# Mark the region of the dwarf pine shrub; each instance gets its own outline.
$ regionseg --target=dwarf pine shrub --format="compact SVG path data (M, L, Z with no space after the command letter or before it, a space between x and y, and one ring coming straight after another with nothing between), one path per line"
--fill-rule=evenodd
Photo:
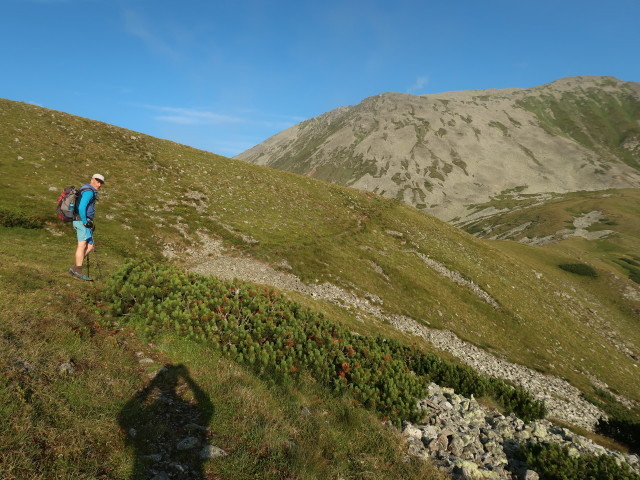
M21 213L15 212L5 209L0 209L0 226L9 227L17 227L29 229L38 229L44 227L44 221L39 217L29 217Z
M608 455L594 456L596 455L571 456L567 447L556 444L546 444L530 443L519 447L518 454L519 458L527 463L528 467L538 473L541 478L548 480L568 480L572 479L589 480L640 480L640 475L633 473L627 464L618 464L612 456Z
M598 277L597 271L592 267L588 265L584 264L561 264L557 266L565 271L579 275L591 277Z
M111 306L112 313L144 327L149 333L171 331L208 344L237 361L249 366L259 374L278 379L296 378L304 372L339 394L350 394L356 403L374 411L398 424L402 420L417 420L416 402L426 394L426 387L430 381L452 388L465 395L491 395L510 412L514 412L526 420L543 417L545 413L543 404L532 399L524 390L513 387L500 380L482 377L469 367L454 365L435 356L379 336L357 335L329 321L321 314L305 308L270 289L256 287L238 281L230 282L186 272L172 266L134 259L124 264L108 282L107 300Z

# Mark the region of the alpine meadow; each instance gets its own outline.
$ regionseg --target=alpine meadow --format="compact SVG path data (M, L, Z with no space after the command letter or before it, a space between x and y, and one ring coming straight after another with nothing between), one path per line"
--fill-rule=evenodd
M640 97L638 85L609 78L564 79L528 94L494 91L419 96L384 94L305 122L232 159L96 121L10 100L0 100L0 479L249 479L640 478ZM76 240L72 227L57 218L54 203L65 187L83 185L98 171L105 179L96 204L95 250L87 259L90 283L69 276Z

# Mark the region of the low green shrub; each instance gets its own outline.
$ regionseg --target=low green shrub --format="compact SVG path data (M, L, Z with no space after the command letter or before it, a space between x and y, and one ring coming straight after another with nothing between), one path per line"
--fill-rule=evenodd
M631 258L620 257L619 260L628 264L635 266L640 267L640 263L637 261Z
M596 433L606 436L618 442L623 444L635 453L640 453L640 415L637 409L634 411L629 409L618 402L612 394L605 390L596 388L594 390L595 396L585 392L582 395L584 399L601 409L607 414L608 419L601 419L596 426Z
M640 268L629 265L627 265L626 268L628 270L628 274L629 278L630 279L636 283L640 283Z
M517 455L522 460L526 462L529 468L537 472L543 480L640 480L640 475L633 473L628 465L624 464L619 465L611 455L602 455L570 456L568 448L555 444L546 444L531 443L524 445L520 445Z
M621 257L613 261L622 267L627 270L629 278L636 283L640 283L640 263L636 257L631 258Z
M598 277L597 271L592 267L588 265L584 264L559 264L558 267L568 272L584 276L592 277L594 278Z
M22 213L12 211L5 209L0 209L0 226L9 227L17 227L31 229L39 229L44 227L44 221L39 217L28 217Z
M473 396L478 397L490 397L494 399L509 413L514 413L525 422L545 417L546 409L543 403L535 400L521 387L511 385L499 379L486 377L479 375L471 367L449 363L432 354L425 354L415 350L411 352L407 352L408 356L413 356L413 361L409 362L410 368L419 375L424 375L437 384L454 388L457 393L467 397Z
M607 420L601 419L596 427L596 432L621 442L635 452L640 454L640 422L623 415L610 418Z
M417 419L416 401L424 396L429 381L453 388L463 395L492 396L509 412L514 412L526 420L544 417L545 411L543 404L534 400L522 389L513 387L500 380L481 377L471 368L448 363L435 356L382 337L357 335L271 290L254 287L238 281L229 282L185 272L169 265L140 260L132 260L123 265L108 282L107 298L113 314L143 326L150 333L169 330L209 344L237 361L252 366L257 373L278 379L297 378L303 371L338 393L349 393L356 403L364 406L395 422Z

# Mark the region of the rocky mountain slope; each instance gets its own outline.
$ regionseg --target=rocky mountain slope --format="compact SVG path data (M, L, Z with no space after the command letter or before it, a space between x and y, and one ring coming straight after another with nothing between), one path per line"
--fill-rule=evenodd
M640 186L640 83L621 81L612 77L572 77L534 88L454 92L420 96L396 93L386 93L365 99L358 105L339 108L287 129L235 158L381 194L386 197L398 199L447 221L459 222L493 213L485 207L479 215L472 206L490 201L496 197L529 195Z
M525 245L499 246L480 240L417 210L383 198L192 149L107 125L28 105L5 101L0 102L0 156L5 175L0 183L0 194L5 208L40 216L53 215L51 204L64 186L81 170L100 171L111 179L101 198L100 234L112 251L127 258L140 252L173 253L175 262L185 261L185 249L203 250L207 238L220 241L234 252L235 266L251 257L298 278L306 284L331 284L373 302L389 319L396 315L413 319L425 326L448 331L498 356L550 375L566 378L581 390L593 393L594 377L609 385L611 391L638 402L637 384L628 380L637 377L638 337L635 296L626 295L627 290L637 292L637 284L624 278L626 271L617 264L597 263L601 277L588 283L559 269L558 264L575 262L572 252L543 252ZM373 312L348 313L344 321L391 333L392 322L384 319L382 324ZM626 219L614 228L637 245L638 232L628 229L639 213L629 212ZM53 236L63 234L56 222L49 227ZM202 184L203 174L217 181ZM215 275L222 270L218 267L204 270ZM632 244L624 244L624 251L633 251ZM589 364L582 356L589 350Z
M0 180L0 212L10 220L40 217L41 229L0 226L0 298L0 313L15 326L0 336L8 365L17 360L40 365L34 358L48 355L39 331L43 310L57 311L62 304L75 309L80 299L70 302L50 288L65 279L74 235L55 216L52 206L62 187L82 181L97 170L109 179L100 195L98 234L101 263L107 275L127 258L147 256L163 261L161 257L200 273L270 285L286 291L290 297L362 335L381 334L462 362L485 374L508 379L548 402L550 413L572 424L591 428L606 406L639 411L638 366L640 335L637 325L640 290L618 264L597 263L598 278L584 278L557 267L575 260L573 252L479 239L402 203L285 172L228 159L112 126L25 104L0 100L0 166L4 174ZM96 375L95 388L115 399L109 411L118 411L139 382L129 378L113 384ZM11 390L14 412L24 412L24 401L33 402L34 381L13 367ZM93 375L103 361L87 362L87 353L62 345L58 357ZM240 458L245 442L243 426L236 437L218 445L230 453L227 462L255 459L255 450ZM616 226L606 225L637 244L638 230L630 220L640 217L638 211L619 212L628 216ZM117 431L106 413L103 428L111 434L110 460L120 455ZM217 406L224 410L238 395L220 396L229 389L223 380L219 391L209 385ZM576 209L573 203L565 208L572 221L595 209L591 204ZM218 382L220 367L202 367L200 378ZM172 360L192 366L203 354ZM81 412L86 398L72 397L71 406ZM29 445L42 436L37 429L19 445ZM22 346L28 330L34 332L31 351ZM102 316L101 302L90 306L95 316ZM9 450L11 459L23 455L23 447ZM56 396L43 389L43 405ZM213 425L211 432L229 432L229 427ZM603 205L604 192L589 201ZM77 414L68 423L80 431ZM69 425L61 425L59 438L65 437ZM113 349L121 349L122 342L112 337ZM61 336L57 334L43 337L48 342ZM255 412L242 415L253 422ZM65 475L59 478L96 478ZM120 335L120 326L109 335ZM58 377L46 374L42 381Z

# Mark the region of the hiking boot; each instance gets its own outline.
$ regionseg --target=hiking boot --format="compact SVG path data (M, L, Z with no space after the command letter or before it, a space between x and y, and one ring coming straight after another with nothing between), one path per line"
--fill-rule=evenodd
M94 281L91 278L83 274L81 270L79 272L78 270L71 267L68 271L69 274L80 280L87 281Z

